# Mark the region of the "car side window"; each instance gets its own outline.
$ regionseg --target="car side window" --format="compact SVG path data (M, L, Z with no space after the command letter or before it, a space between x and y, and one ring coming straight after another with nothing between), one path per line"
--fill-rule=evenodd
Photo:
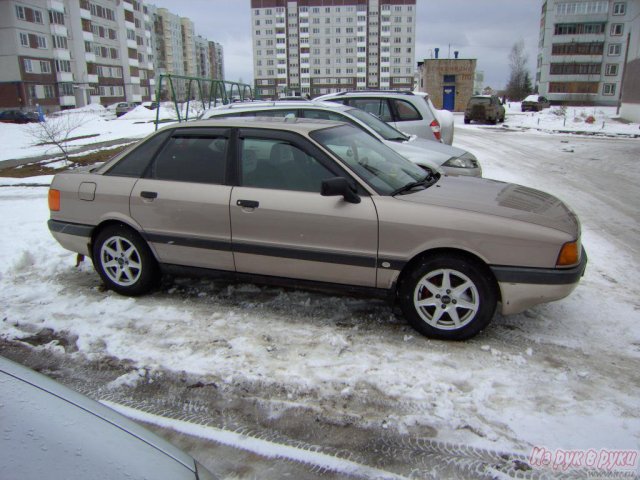
M225 180L227 149L228 139L218 136L178 136L171 137L161 152L156 156L150 172L150 178L161 180L214 184L224 184Z
M397 121L412 121L421 120L422 118L420 114L410 103L403 100L394 99L393 102L398 116Z
M107 175L130 177L142 177L152 158L171 133L171 131L166 131L156 135L139 146L132 151L112 167L106 174Z
M336 176L313 157L294 145L285 141L275 139L243 138L241 148L241 185L249 187L311 192L320 193L321 184L322 180Z
M268 117L283 118L289 115L296 117L299 115L297 109L271 109L267 110L253 111L247 112L242 116L264 117Z
M385 122L389 122L394 121L386 99L368 98L353 98L349 100L349 105L375 115Z

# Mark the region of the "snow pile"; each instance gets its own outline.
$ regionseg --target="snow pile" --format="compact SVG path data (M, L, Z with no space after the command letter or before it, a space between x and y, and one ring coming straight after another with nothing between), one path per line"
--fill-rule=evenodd
M506 119L504 125L510 128L521 128L534 129L551 133L579 133L593 135L609 135L640 136L640 125L636 123L625 123L619 120L616 111L616 107L605 107L601 106L589 107L562 107L554 106L538 112L521 112L520 102L508 102Z

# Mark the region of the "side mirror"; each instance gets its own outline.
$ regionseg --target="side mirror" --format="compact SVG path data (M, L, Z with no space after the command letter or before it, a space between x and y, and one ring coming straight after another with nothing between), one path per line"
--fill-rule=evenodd
M361 202L361 199L349 183L347 179L343 177L336 177L324 180L323 179L321 186L321 196L343 196L344 200L347 202L356 204Z

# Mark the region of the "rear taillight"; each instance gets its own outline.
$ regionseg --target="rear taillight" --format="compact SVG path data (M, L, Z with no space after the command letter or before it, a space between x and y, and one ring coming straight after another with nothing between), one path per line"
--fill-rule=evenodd
M441 127L438 121L437 120L433 120L430 124L430 126L436 139L439 141L441 140Z
M59 211L60 209L60 191L55 189L50 189L48 195L48 201L49 209L52 211Z

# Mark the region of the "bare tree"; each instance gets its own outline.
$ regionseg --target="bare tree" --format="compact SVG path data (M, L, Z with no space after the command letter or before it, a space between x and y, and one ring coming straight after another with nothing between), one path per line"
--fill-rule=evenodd
M53 145L61 151L66 161L69 162L68 149L67 144L72 137L72 133L85 123L85 116L81 114L62 114L48 117L45 121L35 124L30 124L29 134L34 141L34 145Z
M528 56L525 50L524 41L520 40L513 45L509 55L510 75L506 90L507 95L510 99L518 101L522 99L531 93L531 82L529 74L526 67L528 60Z

